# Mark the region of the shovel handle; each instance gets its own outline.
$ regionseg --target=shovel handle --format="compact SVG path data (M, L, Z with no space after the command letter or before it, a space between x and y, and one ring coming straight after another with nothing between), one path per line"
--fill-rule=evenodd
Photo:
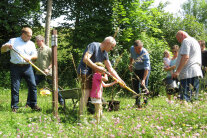
M43 71L30 61L28 63L31 65L40 72L46 76L48 75ZM18 52L14 49L11 49L18 54L20 56L26 61L26 58L23 56Z
M133 90L120 81L113 76L107 71L105 71L106 74L110 76L110 77L116 81L126 89L134 94L138 96L138 94Z

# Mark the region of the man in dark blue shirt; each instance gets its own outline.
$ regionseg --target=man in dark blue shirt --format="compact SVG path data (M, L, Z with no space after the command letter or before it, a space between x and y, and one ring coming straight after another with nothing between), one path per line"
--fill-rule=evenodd
M112 67L108 57L108 52L110 52L115 47L116 43L115 39L113 37L109 36L110 37L106 37L102 43L96 42L94 42L88 45L83 55L79 65L78 67L78 71L79 77L81 82L82 96L80 100L79 109L79 114L82 115L84 113L89 96L92 85L92 70L98 70L102 72L105 72L105 69L102 67L96 65L95 62L104 62L105 65L110 74L114 77L119 81L125 84L124 82L119 76L116 71Z

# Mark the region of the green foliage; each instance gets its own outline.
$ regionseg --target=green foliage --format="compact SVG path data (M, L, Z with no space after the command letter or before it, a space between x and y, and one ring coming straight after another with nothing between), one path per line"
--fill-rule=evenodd
M117 43L116 49L110 53L110 60L115 62L115 68L122 78L130 85L130 72L128 71L129 53L128 51L134 40L139 39L143 41L145 46L150 53L151 63L152 69L150 77L150 88L153 90L158 91L162 89L161 81L165 75L162 69L162 54L165 49L168 49L178 42L175 37L175 35L178 30L184 30L197 39L207 40L205 28L206 6L206 2L202 0L197 1L193 0L189 0L190 8L184 8L185 12L190 14L185 14L184 17L175 17L169 13L165 13L164 9L167 3L161 4L158 7L152 8L153 0L101 0L97 1L91 0L53 0L53 10L52 19L56 18L61 15L65 15L65 21L71 21L73 22L63 24L57 28L58 32L58 54L59 76L59 82L61 86L68 87L76 86L77 82L77 74L76 69L82 56L83 51L89 43L94 41L101 42L106 36L113 35L119 27L119 30L116 37ZM21 0L2 0L0 3L0 29L0 43L1 45L9 40L9 38L20 36L20 31L23 26L30 26L33 28L34 36L38 34L44 34L44 28L40 26L39 21L43 12L43 10L46 11L46 1L34 0L35 1ZM0 70L9 71L9 53L0 55L1 59L0 60L1 63ZM5 85L8 84L8 78L5 82ZM193 15L191 9L195 9ZM40 3L41 2L42 6L40 9ZM196 5L193 8L192 5Z
M0 81L0 87L6 86L10 87L10 73L8 71L2 70L0 73L0 80L4 80L2 81Z
M204 24L206 28L207 26L206 22L207 23L206 19L207 17L206 13L207 11L207 4L205 0L188 0L188 1L184 3L182 7L184 11L185 12L183 12L185 16L190 15L195 17L198 22L199 20L199 22Z
M79 48L83 50L87 45L93 41L97 41L98 42L103 41L103 39L107 36L111 35L112 31L111 17L112 11L112 4L111 6L112 1L106 0L96 1L86 0L82 1L82 0L78 1L70 0L64 0L58 1L60 0L54 0L54 16L59 16L59 15L58 11L65 14L67 20L72 21L73 21L73 25L72 25L75 29L71 30L70 39L71 39L71 43L70 43L73 48ZM67 24L65 24L65 27L70 27L71 23ZM70 12L70 14L67 13Z
M164 86L163 85L162 80L166 77L166 73L163 69L163 54L165 49L170 50L170 48L166 43L165 41L154 38L149 36L144 32L140 34L137 39L141 40L143 42L144 46L149 52L150 53L151 71L149 81L149 89L155 93L157 94L162 91ZM123 80L131 87L132 87L132 80L129 78L131 78L131 74L128 68L129 64L128 65L130 56L129 50L132 45L132 44L128 46L128 50L124 50L121 54L115 54L113 55L111 60L115 62L114 67L115 69ZM130 93L126 90L125 91L126 93Z

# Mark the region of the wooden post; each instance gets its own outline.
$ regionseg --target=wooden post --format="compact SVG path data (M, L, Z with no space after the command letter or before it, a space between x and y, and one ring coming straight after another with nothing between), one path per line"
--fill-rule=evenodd
M53 102L52 100L53 106L53 112L54 114L57 118L58 120L58 72L57 57L57 30L52 30L52 44L51 42L52 48L52 76L53 80L52 78L53 82L53 100L52 98Z

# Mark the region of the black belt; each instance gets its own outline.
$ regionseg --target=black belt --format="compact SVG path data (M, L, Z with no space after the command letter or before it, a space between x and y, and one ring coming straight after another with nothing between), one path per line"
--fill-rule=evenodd
M10 63L13 65L22 67L30 64L18 64Z

